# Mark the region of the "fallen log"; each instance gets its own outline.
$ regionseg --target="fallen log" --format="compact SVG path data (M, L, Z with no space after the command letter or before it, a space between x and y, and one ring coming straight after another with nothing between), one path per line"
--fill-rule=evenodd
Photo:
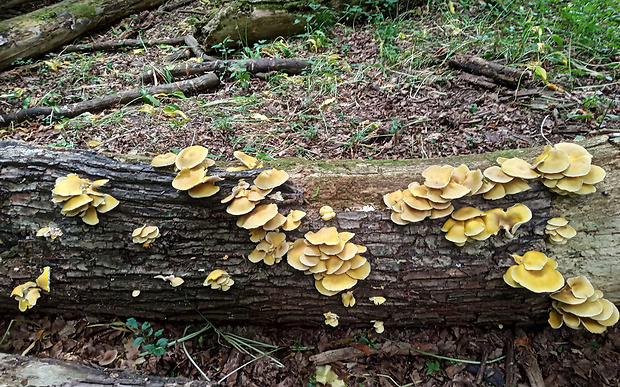
M156 69L149 70L143 73L140 77L141 82L145 84L155 83L155 81L165 79L164 74L168 74L173 77L189 76L211 72L221 73L227 69L234 68L246 71L253 74L282 71L288 74L299 74L306 68L310 66L310 62L305 60L295 59L284 59L260 58L259 59L237 60L219 60L201 63L187 63L174 66L173 68L164 70Z
M200 46L198 42L193 35L189 34L184 36L184 40L185 44L189 47L196 57L200 58L206 61L213 61L217 60L216 58L208 55L206 53Z
M165 84L151 87L147 89L135 89L116 93L93 99L67 105L55 107L38 107L23 109L13 113L0 115L0 125L6 125L12 122L18 123L30 118L45 116L53 118L70 117L74 117L84 113L98 111L112 107L118 104L125 104L141 98L145 94L172 93L176 91L181 91L185 93L194 93L218 86L220 82L218 77L212 72L202 76L178 82Z
M80 363L51 359L45 359L0 353L0 386L17 386L24 385L37 386L80 387L112 385L117 386L121 385L126 387L149 386L180 385L188 387L206 387L216 385L214 383L199 381L192 381L182 377L164 377L147 375L131 370L110 369L90 367Z
M128 39L113 41L107 41L97 42L89 44L71 45L66 46L63 50L65 52L91 52L109 50L116 50L121 48L134 47L150 47L160 45L183 45L186 41L186 36L173 38L144 40L140 39Z
M240 178L251 181L258 171L214 172L224 178L221 192L210 198L197 200L172 188L173 171L156 170L146 163L129 163L87 152L74 152L32 147L11 143L0 143L0 280L0 312L17 310L17 302L8 296L14 286L37 277L44 266L51 266L52 292L41 296L35 308L43 312L105 315L183 321L201 320L200 310L211 322L323 326L325 311L337 312L342 326L369 327L369 320L383 320L386 326L417 326L427 324L533 324L547 321L550 297L506 286L501 276L513 262L509 254L535 250L544 251L557 260L564 277L585 274L613 303L620 301L617 267L619 222L620 146L603 136L582 144L594 155L594 162L609 172L594 194L574 198L557 196L535 182L531 190L488 203L478 196L460 198L455 207L471 205L484 210L524 203L533 211L533 219L520 228L515 239L510 240L497 236L483 242L469 243L460 249L446 239L440 230L443 218L399 227L391 221L381 196L420 178L421 171L432 164L466 164L475 169L492 165L497 156L517 156L531 160L540 153L540 148L430 160L320 161L285 160L275 165L288 170L291 178L281 190L285 201L277 203L282 213L303 207L308 213L298 230L287 233L289 242L327 225L355 233L354 242L369 247L366 256L372 267L371 275L353 288L357 303L354 308L344 308L340 296L326 297L315 291L313 278L293 269L285 262L271 266L250 263L246 258L256 245L249 241L248 231L235 226L237 218L227 214L221 201ZM62 217L58 206L49 200L56 178L70 173L91 179L111 179L101 190L121 200L117 208L101 216L100 225L87 227L79 218ZM566 216L579 234L565 245L546 245L543 239L546 220L554 216ZM131 230L146 224L158 224L163 235L149 250L131 242ZM225 269L236 282L228 292L216 291L202 285L208 272L215 269ZM65 234L53 241L34 237L37 230L54 221ZM334 207L338 216L326 224L315 211L324 204ZM177 289L154 277L160 274L181 276L186 282ZM373 296L384 296L388 300L379 307L368 300ZM132 297L132 290L141 290L139 297ZM300 187L308 193L304 198Z
M531 76L527 70L510 67L497 63L483 59L477 56L469 55L453 55L448 60L448 64L452 67L463 70L469 73L486 77L491 79L498 84L514 88L520 85L524 85L529 81Z
M60 3L45 7L33 12L0 22L0 70L7 68L17 59L24 60L35 57L55 49L86 33L105 26L129 15L161 4L164 0L67 0Z

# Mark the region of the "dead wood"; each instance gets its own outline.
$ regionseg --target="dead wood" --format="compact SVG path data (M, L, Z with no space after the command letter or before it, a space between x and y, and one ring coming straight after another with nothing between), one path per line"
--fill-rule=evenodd
M103 27L132 14L161 4L164 0L67 0L60 3L39 9L33 12L0 22L0 70L7 68L17 59L24 60L35 57L53 50L89 32Z
M521 226L515 239L509 240L499 236L458 248L440 231L444 218L402 226L393 223L381 197L387 192L405 188L413 180L420 181L421 172L432 164L467 165L471 168L487 168L503 153L474 155L432 160L328 161L316 162L285 160L281 164L289 173L291 182L281 189L285 201L277 204L284 215L291 209L304 209L308 214L297 231L286 233L290 242L326 225L317 214L319 206L330 204L338 216L326 224L355 234L353 242L369 247L365 255L372 267L371 275L353 288L357 303L354 308L344 308L340 296L326 297L316 291L312 277L292 269L285 261L272 266L250 263L246 257L257 245L249 240L249 232L236 226L237 218L227 214L221 201L241 177L250 182L259 171L231 172L213 171L224 178L221 191L214 197L196 200L170 186L175 174L170 170L156 170L146 163L129 163L82 151L62 151L0 142L0 225L0 293L9 294L14 286L37 277L44 266L51 266L53 292L42 295L35 308L41 312L109 315L153 320L200 321L199 309L212 323L245 323L290 326L322 326L326 310L338 314L343 327L368 327L370 320L384 320L387 328L438 324L529 324L546 323L550 298L546 295L508 287L501 278L513 261L509 254L534 250L545 251L556 260L565 278L582 274L586 265L588 278L614 303L620 299L615 272L608 269L618 260L620 147L601 136L583 144L594 156L593 162L609 172L605 180L597 186L598 192L578 198L558 197L536 182L529 191L489 203L477 195L458 200L457 207L469 205L485 210L524 202L533 211L533 219ZM119 208L102 215L99 226L86 226L80 219L61 216L59 207L49 200L56 178L70 173L91 179L111 179L101 190L119 199ZM579 234L565 245L546 245L543 238L546 221L553 216L566 216ZM149 250L131 242L131 230L151 222L159 226L163 235ZM202 285L207 273L214 269L226 269L236 282L228 292L215 291ZM34 237L36 230L54 221L65 233L54 241ZM173 274L184 278L185 283L176 289L153 276ZM17 303L11 297L0 298L0 312L17 311ZM511 151L510 155L533 160L542 149ZM375 306L368 298L381 295L388 299L382 306ZM133 289L141 290L140 297L132 298ZM303 190L311 204L304 204Z
M392 356L396 355L409 356L415 356L420 354L413 351L403 348L391 342L380 344L376 344L377 348L372 347L368 347L369 353L364 352L362 349L351 347L340 348L326 351L313 355L308 359L318 366L337 362L345 362L376 355L388 355Z
M516 383L515 362L514 337L514 331L512 326L507 335L507 340L505 349L506 357L505 365L506 379L506 387L516 387Z
M200 45L193 35L189 34L184 37L185 43L190 49L194 54L197 57L207 61L213 61L217 60L216 58L208 55L206 53Z
M531 342L523 330L517 329L516 345L516 359L523 369L527 377L531 387L545 387L544 379L538 363L537 357L532 348L531 347Z
M12 113L0 115L0 125L7 125L13 122L18 123L30 118L44 116L48 116L52 118L67 117L74 117L87 112L99 111L120 104L126 104L141 98L145 94L172 93L176 91L181 91L185 93L195 93L204 90L217 87L220 84L219 79L213 72L199 77L178 82L155 86L145 89L135 89L116 93L77 103L56 107L38 107L25 109Z
M452 67L463 70L469 73L484 76L491 79L498 84L513 88L519 85L523 85L528 81L530 77L527 70L519 69L510 67L483 59L479 57L470 55L454 55L448 59L448 64Z
M89 52L111 50L115 50L130 47L150 47L160 45L171 45L173 46L186 44L185 36L176 38L158 39L143 40L141 39L131 39L97 42L89 44L71 45L66 46L63 50L65 52Z
M171 2L161 7L160 6L160 10L165 12L169 12L185 5L192 3L195 0L183 0L175 2Z
M165 377L145 375L132 370L110 369L98 367L90 367L81 363L51 359L45 359L0 353L0 386L19 386L24 385L58 387L123 386L127 387L148 386L160 386L169 385L193 387L206 387L215 385L215 383L203 381L191 381L183 377Z
M233 68L243 70L253 74L282 71L288 74L298 74L311 65L309 61L297 59L283 59L261 58L259 59L237 60L230 60L226 61L220 60L202 63L189 63L178 65L166 71L158 69L150 70L144 73L140 77L141 81L146 84L161 80L165 78L164 74L168 74L173 77L190 76L207 72L212 72L221 73L228 69Z

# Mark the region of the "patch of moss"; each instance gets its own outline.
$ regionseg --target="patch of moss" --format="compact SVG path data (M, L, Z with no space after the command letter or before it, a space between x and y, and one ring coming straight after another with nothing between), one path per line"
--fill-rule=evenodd
M92 18L96 16L97 15L96 11L96 7L92 4L85 3L87 4L76 4L72 6L70 8L73 14L76 18Z

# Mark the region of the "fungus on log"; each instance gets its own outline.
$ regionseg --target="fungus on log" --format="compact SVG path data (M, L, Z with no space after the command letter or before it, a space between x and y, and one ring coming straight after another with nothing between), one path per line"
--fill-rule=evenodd
M566 277L585 275L613 303L620 301L617 266L619 226L620 145L603 136L583 143L608 175L593 194L575 197L557 196L539 182L532 182L532 189L488 203L479 195L454 200L455 208L470 206L483 210L523 203L532 210L532 219L520 227L514 239L492 238L457 247L445 238L441 229L444 219L427 220L403 226L392 223L389 210L383 206L383 195L394 189L404 189L413 178L422 183L421 173L431 164L488 168L499 155L533 160L542 148L429 160L326 161L284 160L269 166L287 170L291 179L279 188L283 198L276 203L284 214L301 209L308 213L296 230L287 232L287 240L301 239L305 233L325 226L317 210L327 203L339 214L329 222L341 232L355 232L355 241L369 249L364 255L372 266L372 273L352 289L357 301L354 308L345 308L340 297L326 297L317 292L312 279L283 262L269 266L252 264L246 257L257 246L249 240L248 230L236 226L238 217L225 213L226 204L219 203L242 178L251 181L261 170L251 169L235 172L213 171L225 179L217 184L223 189L211 198L194 199L170 186L175 173L154 168L146 162L129 163L86 152L61 151L0 142L0 294L0 312L17 311L16 302L8 296L14 287L37 276L44 266L51 266L51 294L37 302L37 311L100 314L150 319L201 320L198 309L213 322L303 325L322 326L326 310L339 314L341 326L366 326L369 320L385 321L386 327L441 323L455 324L538 323L548 320L550 296L507 286L501 277L513 262L511 255L538 249L558 262L558 270ZM62 217L50 197L56 178L71 173L93 180L108 178L107 192L120 200L120 205L96 226L85 226L79 219ZM547 219L560 216L568 218L578 234L565 245L544 244ZM131 231L145 224L158 224L162 237L149 250L131 242ZM223 269L235 280L235 286L225 293L202 286L206 274L215 269ZM62 229L64 234L53 241L36 237L36 231L52 222ZM152 277L159 274L181 276L186 282L175 288ZM388 299L378 307L367 300L377 295ZM309 193L319 192L318 198L303 197L302 189ZM132 297L133 289L141 289L140 297Z

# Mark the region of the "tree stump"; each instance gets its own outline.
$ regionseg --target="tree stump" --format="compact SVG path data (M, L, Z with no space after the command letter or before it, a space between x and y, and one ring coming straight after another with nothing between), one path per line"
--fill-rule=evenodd
M343 308L340 296L325 297L315 290L313 278L293 269L284 261L273 266L250 263L246 258L256 245L249 241L248 231L236 226L237 217L228 215L220 201L241 178L250 181L259 171L213 172L225 178L220 192L212 198L194 199L172 188L173 171L152 168L148 163L111 158L84 151L64 151L0 142L0 277L0 311L17 310L17 302L8 296L14 286L37 277L44 266L51 266L51 293L43 293L35 308L43 312L89 314L183 321L201 320L198 310L213 322L310 326L323 324L325 311L336 312L344 326L367 326L370 320L384 320L387 326L418 326L422 324L534 324L548 319L549 296L508 287L501 276L513 262L509 254L539 249L558 261L565 278L583 274L613 302L620 301L617 264L620 223L618 193L620 162L619 145L601 136L584 144L608 175L593 194L574 198L557 196L535 182L531 190L491 202L474 195L454 202L456 209L469 204L483 210L523 203L533 211L533 219L520 227L515 239L505 239L499 235L482 242L467 243L462 249L447 241L440 229L446 218L400 226L393 223L381 199L385 193L404 188L414 179L422 183L421 172L431 164L467 165L471 168L485 168L494 164L497 156L518 156L530 161L541 152L540 148L428 160L325 161L283 160L274 164L292 176L281 189L285 201L277 203L283 215L291 209L303 209L309 213L298 230L286 234L290 242L324 226L336 226L339 231L355 232L354 243L368 246L365 256L373 267L370 276L352 288L358 304L352 308ZM61 216L60 207L50 201L55 179L70 173L93 180L107 178L111 181L100 190L121 200L117 208L101 216L98 226L88 226L79 219ZM565 245L549 245L544 242L546 220L557 215L568 218L578 234ZM146 224L158 225L163 235L148 249L131 242L131 230ZM236 282L228 292L216 291L202 285L207 274L214 269L225 269ZM52 242L35 236L36 231L54 221L65 234ZM186 282L176 289L153 276L161 274L181 276ZM318 207L330 205L337 211L337 218L324 223L318 215ZM384 296L388 300L379 307L367 300L372 296ZM141 290L140 297L132 297L133 289Z

